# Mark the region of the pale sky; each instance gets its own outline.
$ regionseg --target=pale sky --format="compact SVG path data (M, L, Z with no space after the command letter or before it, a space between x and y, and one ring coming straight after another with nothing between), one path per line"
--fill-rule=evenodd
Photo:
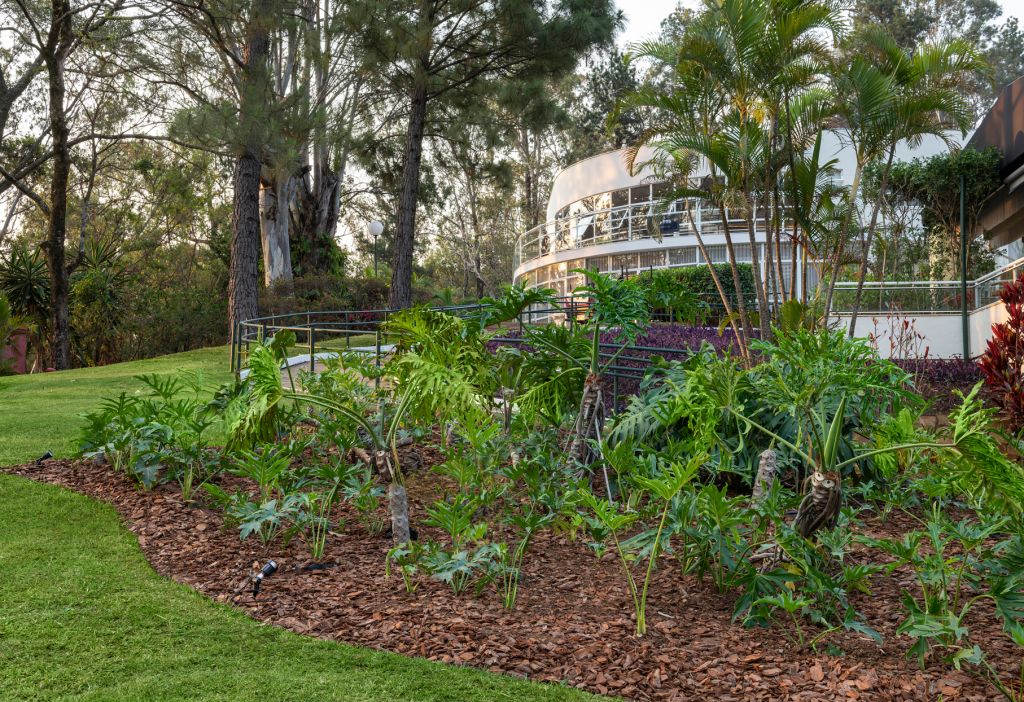
M627 24L618 41L619 45L624 47L634 42L655 37L659 31L661 20L671 12L677 4L678 0L617 0L617 4L626 16ZM999 0L1004 10L1004 15L1012 15L1017 17L1024 26L1024 0ZM697 6L696 0L684 0L684 4L688 6Z

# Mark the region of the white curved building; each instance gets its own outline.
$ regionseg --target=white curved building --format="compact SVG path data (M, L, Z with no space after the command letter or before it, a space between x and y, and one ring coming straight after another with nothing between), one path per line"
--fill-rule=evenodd
M516 243L514 279L531 287L546 286L566 295L582 282L571 270L584 268L630 275L644 270L706 264L694 232L699 231L712 263L727 263L726 237L719 209L694 199L673 202L666 207L663 202L670 188L648 167L632 175L626 165L625 150L603 153L568 166L554 178L547 209L547 222L522 234ZM814 262L802 262L802 252L791 245L789 237L784 234L772 256L780 261L784 287L789 288L795 269L797 290L813 288L819 278ZM823 164L834 159L838 178L845 181L853 176L852 156L835 133L825 133L821 150ZM725 211L738 262L752 262L752 252L745 213ZM933 155L947 149L942 140L932 137L915 149L897 148L897 160ZM770 214L763 204L754 203L753 216L759 263L764 267L765 216ZM650 159L650 153L641 152L638 164ZM709 175L707 169L693 173L696 179Z

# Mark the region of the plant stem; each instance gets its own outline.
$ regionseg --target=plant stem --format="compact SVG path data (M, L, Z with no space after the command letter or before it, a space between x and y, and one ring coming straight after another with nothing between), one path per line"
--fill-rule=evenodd
M638 636L643 636L646 632L646 606L647 596L651 574L655 560L656 560L660 543L660 538L663 531L671 501L667 500L664 507L650 556L646 572L641 596L637 613L637 632Z

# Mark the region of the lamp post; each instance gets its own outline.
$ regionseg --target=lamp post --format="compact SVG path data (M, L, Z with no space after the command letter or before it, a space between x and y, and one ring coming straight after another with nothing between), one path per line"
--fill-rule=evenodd
M373 220L367 224L367 231L369 235L373 237L373 249L374 271L374 276L377 277L378 273L378 265L377 242L379 236L383 233L384 227L383 223L377 220Z

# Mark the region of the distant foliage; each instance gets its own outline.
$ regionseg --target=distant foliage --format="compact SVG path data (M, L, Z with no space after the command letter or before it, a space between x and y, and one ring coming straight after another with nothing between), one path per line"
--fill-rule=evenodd
M917 393L930 403L933 411L947 412L960 404L961 400L955 393L956 390L965 395L984 377L978 364L971 360L926 358L928 359L894 359L893 363L912 375L914 387Z
M1024 427L1024 276L1006 285L1000 295L1009 316L1006 322L993 325L992 334L980 363L987 385L994 393L995 399L1009 416L1015 432Z

